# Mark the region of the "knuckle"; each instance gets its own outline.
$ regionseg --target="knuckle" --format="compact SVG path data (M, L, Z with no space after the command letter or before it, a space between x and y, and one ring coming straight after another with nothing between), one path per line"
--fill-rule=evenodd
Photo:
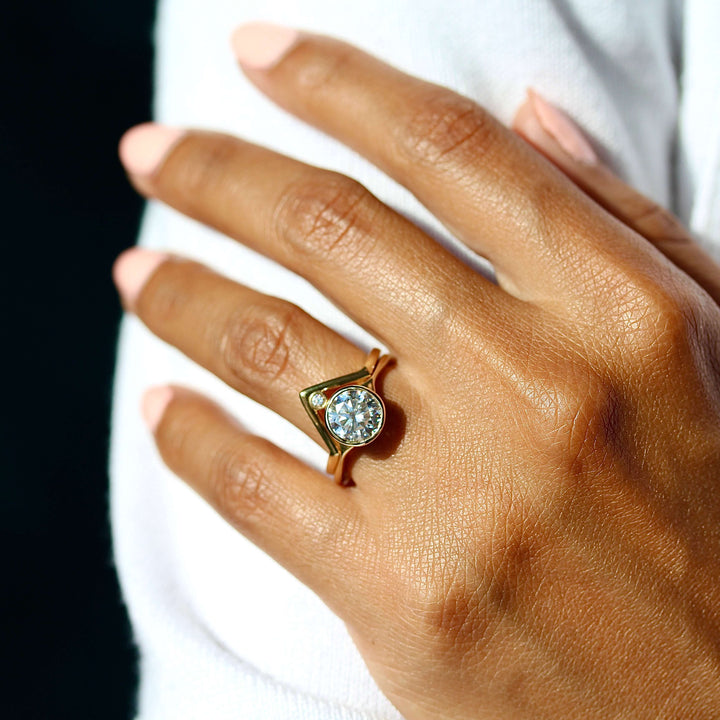
M472 101L449 91L434 89L417 103L417 109L410 117L407 123L401 123L395 139L401 157L408 158L412 164L435 165L447 163L463 165L477 162L494 146L495 132L494 123L488 114Z
M623 335L627 339L629 355L626 359L632 364L645 365L649 362L666 362L674 357L681 356L685 357L697 339L703 302L698 293L691 288L682 286L678 283L644 281L626 283L620 303L616 304Z
M610 374L606 375L579 358L554 359L551 363L544 353L519 374L515 389L519 399L518 408L525 408L520 416L532 438L533 446L558 473L552 477L578 477L606 459L607 454L617 443L624 406L622 387ZM538 488L545 485L539 482Z
M585 473L594 458L601 460L605 458L609 449L615 446L623 405L620 391L612 381L588 370L585 377L572 385L567 384L555 390L552 427L550 433L550 448L558 467L568 469L571 478Z
M664 297L656 308L656 320L653 324L657 335L656 343L659 349L664 353L681 350L691 344L692 339L696 334L698 321L693 304L680 297Z
M302 347L301 337L306 315L299 307L280 301L242 311L230 319L220 338L220 353L228 373L241 387L260 382L277 384L292 383L292 348Z
M269 482L262 464L256 459L249 458L236 443L219 448L212 457L209 467L210 486L214 503L221 513L237 526L245 527L259 520L272 503L271 483Z
M279 203L275 216L276 234L294 252L313 261L325 261L329 258L336 258L340 261L362 261L370 255L376 240L373 230L375 219L380 209L380 204L360 183L341 175L327 172L319 177L291 185L285 192Z
M491 339L489 362L502 368L512 404L515 421L534 448L561 476L568 466L574 471L595 458L599 461L606 446L612 445L625 407L622 383L617 380L610 368L595 367L593 362L575 352L569 352L564 344L537 342L509 346L501 333ZM514 348L509 356L508 347Z
M485 540L476 542L474 547L458 548L457 556L464 560L444 565L422 582L417 582L411 587L408 617L413 618L424 634L445 647L468 649L487 646L500 624L525 610L532 603L546 549L540 542L535 532L513 512L502 518Z
M439 571L434 568L420 568L405 586L402 615L424 636L437 640L456 642L463 636L468 636L476 611L476 604L472 601L476 594L468 578L469 573L460 573L454 563Z
M468 577L458 577L449 582L439 581L426 584L412 599L409 617L414 618L419 625L423 634L443 646L449 646L456 649L486 645L498 618L494 617L489 607L482 601L483 593L480 583L471 583Z

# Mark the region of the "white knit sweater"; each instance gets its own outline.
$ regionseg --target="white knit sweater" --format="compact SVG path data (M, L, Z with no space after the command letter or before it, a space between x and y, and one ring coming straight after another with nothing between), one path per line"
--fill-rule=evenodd
M222 0L163 0L157 26L156 119L164 123L224 129L309 162L338 170L359 179L382 199L447 237L446 233L408 193L349 150L279 110L257 92L237 70L227 39L234 25L247 20L266 19L346 38L412 73L452 87L480 102L508 123L530 85L571 114L587 132L604 159L635 186L676 210L708 244L720 243L720 2L713 0L477 0ZM111 464L112 519L117 566L141 656L138 717L150 720L392 719L400 716L377 689L341 623L311 592L227 525L162 465L138 413L141 393L150 384L176 382L202 390L242 417L244 423L320 467L325 453L295 428L227 387L147 332L135 318L126 318L122 327L115 391ZM253 287L289 299L362 344L372 340L300 278L160 204L148 206L139 242L192 256Z

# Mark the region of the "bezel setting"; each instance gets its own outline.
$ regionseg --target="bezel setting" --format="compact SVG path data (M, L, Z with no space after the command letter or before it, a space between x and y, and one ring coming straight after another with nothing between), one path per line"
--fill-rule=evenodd
M375 388L375 380L385 367L395 359L388 355L380 356L380 349L373 349L368 355L365 365L361 370L307 387L299 393L300 400L313 424L322 438L329 452L327 472L333 474L337 483L343 485L353 485L353 481L343 475L344 457L352 449L368 445L378 438L385 425L387 414L385 403ZM358 403L355 408L349 395L343 407L334 405L340 397L341 393L350 391L356 396ZM335 424L335 431L329 427L328 413L336 412L331 421ZM347 427L347 433L342 430L343 422Z
M337 390L327 402L325 409L325 424L329 431L340 443L357 447L367 445L374 441L382 430L385 420L385 409L383 401L378 394L369 388L358 385L349 385ZM356 408L340 407L353 402L357 404ZM347 432L342 434L343 428L347 428Z

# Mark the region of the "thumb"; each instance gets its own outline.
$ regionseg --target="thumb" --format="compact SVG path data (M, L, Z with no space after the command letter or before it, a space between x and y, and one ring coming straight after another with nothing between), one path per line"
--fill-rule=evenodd
M556 165L576 184L603 207L658 248L662 253L697 282L720 304L720 267L694 239L690 233L671 212L637 191L614 174L600 161L588 140L569 116L552 105L530 88L527 99L520 107L513 121L513 129Z

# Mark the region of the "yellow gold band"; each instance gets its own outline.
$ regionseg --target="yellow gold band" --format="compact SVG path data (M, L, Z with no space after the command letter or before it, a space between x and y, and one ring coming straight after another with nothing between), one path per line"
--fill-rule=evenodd
M385 403L376 391L375 380L393 358L389 355L381 355L380 350L376 348L369 353L364 367L359 371L322 382L306 388L299 393L300 399L306 411L328 448L329 453L327 472L333 474L336 482L341 485L350 485L353 481L343 475L345 457L352 449L370 444L378 437L384 426L386 415Z

